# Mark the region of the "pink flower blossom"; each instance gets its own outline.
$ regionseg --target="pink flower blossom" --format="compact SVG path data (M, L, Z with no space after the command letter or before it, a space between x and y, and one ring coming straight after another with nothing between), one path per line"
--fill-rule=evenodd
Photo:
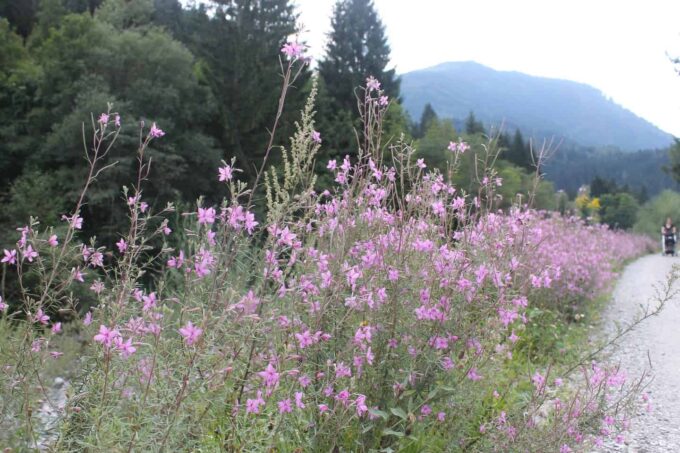
M91 285L90 290L91 290L96 294L100 294L105 288L105 286L103 282L99 280L97 280Z
M473 381L478 381L482 379L483 377L477 373L477 369L476 368L472 368L468 371L467 375L468 379L472 380Z
M223 166L225 167L220 167L219 170L219 181L222 182L231 181L233 177L233 170L231 166L227 165Z
M257 414L260 412L260 406L262 406L266 403L262 397L262 392L258 390L256 399L247 399L246 404L246 413L250 413Z
M150 130L149 135L152 138L159 138L164 136L165 132L159 128L157 126L155 122L153 122Z
M288 413L292 412L292 404L290 399L284 399L286 400L282 400L277 403L280 415L281 414Z
M33 321L40 324L47 325L49 321L50 318L43 312L42 308L39 308L36 313Z
M211 207L209 208L202 208L198 207L198 224L211 224L215 222L215 218L216 214L215 209Z
M0 263L7 263L11 265L16 265L16 261L17 251L14 249L10 250L4 249L4 256L0 261Z
M271 361L265 370L257 373L263 380L265 384L268 388L273 388L277 386L279 382L279 377L280 375L272 364Z
M127 245L126 241L122 238L116 243L116 245L119 251L119 253L123 254L127 249Z
M58 246L58 244L59 244L57 235L51 235L47 241L50 246L53 247L53 248Z
M4 302L2 297L0 295L0 312L3 312L7 310L8 306L8 304Z
M298 380L299 383L302 388L306 388L311 382L311 380L307 375L303 375L299 377Z
M132 343L132 339L129 337L127 341L123 341L122 337L117 337L114 339L115 347L119 352L120 356L125 359L129 357L136 352L136 347Z
M381 86L380 82L372 76L371 76L366 79L366 88L370 91L376 91L380 90L380 86Z
M294 395L296 407L300 409L304 409L305 405L303 401L304 393L300 392L295 392Z
M156 307L157 298L155 292L152 292L148 295L144 295L142 296L143 306L143 311L148 311Z
M86 326L89 326L92 322L92 313L89 311L88 311L85 316L83 320L83 324Z
M316 131L312 131L311 136L313 142L319 144L322 142L321 136L320 132Z
M109 119L109 115L106 113L102 113L99 118L98 121L100 124L105 125L108 123Z
M94 336L93 340L100 343L108 348L112 345L116 338L120 337L120 334L116 328L110 329L104 325L100 325L99 332L98 334Z
M56 322L58 323L53 324L51 328L51 332L54 334L60 333L62 330L62 323L60 322Z
M185 341L187 345L191 345L195 343L202 334L202 329L193 325L191 321L188 321L185 327L179 329L180 334L183 336Z
M62 220L69 222L70 226L75 229L79 230L82 229L83 220L84 219L76 214L71 217L69 217L65 215L62 216Z
M288 42L282 47L281 52L286 55L287 58L291 60L296 60L302 57L304 50L303 46L297 42Z
M362 416L368 412L368 407L365 402L366 402L366 396L362 394L359 394L356 399L355 402L356 407L357 415L361 417Z
M34 250L30 244L29 244L26 249L23 253L23 258L28 259L29 262L33 262L34 259L38 257L38 253Z

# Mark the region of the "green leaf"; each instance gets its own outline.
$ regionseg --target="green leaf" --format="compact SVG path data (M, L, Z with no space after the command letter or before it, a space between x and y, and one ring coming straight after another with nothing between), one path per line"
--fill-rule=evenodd
M405 434L404 433L395 431L390 429L387 429L383 431L383 435L392 435L400 438L404 437Z
M392 414L402 419L402 420L406 420L407 419L407 415L405 411L403 409L396 407L398 408L391 408L390 411Z

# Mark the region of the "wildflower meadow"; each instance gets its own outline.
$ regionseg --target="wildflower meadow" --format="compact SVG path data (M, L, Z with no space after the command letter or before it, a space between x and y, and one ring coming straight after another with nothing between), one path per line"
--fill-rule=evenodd
M578 324L580 316L609 291L623 263L650 250L649 239L551 212L534 210L525 201L500 210L498 188L504 183L494 169L494 146L473 147L455 139L448 147L450 175L464 155L474 152L479 190L471 194L449 183L451 177L430 168L408 141L382 133L390 101L374 77L356 91L363 128L358 133L358 155L316 162L326 131L316 129L314 120L315 84L289 141L277 136L278 120L285 106L286 95L306 61L302 46L292 41L282 48L282 91L262 166L253 185L241 181L237 161L224 162L210 174L196 174L229 193L219 205L201 199L193 206L158 206L145 196L145 187L154 177L154 161L146 154L149 145L174 134L160 124L139 124L136 179L121 189L118 203L128 211L128 230L119 232L113 248L81 234L89 191L102 173L116 170L107 153L123 127L114 105L91 119L85 141L89 175L75 204L58 225L44 225L37 217L17 227L16 246L2 251L2 286L15 285L14 296L0 300L0 443L21 451L38 448L50 451L269 451L273 452L582 451L608 440L621 442L638 406L646 401L642 377L626 375L625 364L609 363L597 354L599 346L582 341L592 350L541 349L541 332L551 328L535 323L535 312L549 312L559 325ZM331 189L316 190L319 173L333 180ZM265 165L274 153L281 164ZM553 352L535 357L534 350Z

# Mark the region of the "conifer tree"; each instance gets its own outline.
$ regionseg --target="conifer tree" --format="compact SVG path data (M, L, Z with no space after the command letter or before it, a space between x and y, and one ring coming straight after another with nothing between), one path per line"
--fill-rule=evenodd
M329 135L325 147L326 151L347 152L352 153L352 142L350 138L354 136L352 127L356 126L357 110L356 88L364 84L367 77L372 76L379 80L384 91L394 101L398 100L400 81L393 69L387 69L390 59L390 50L385 33L385 29L377 13L372 0L340 0L335 4L325 58L319 62L319 73L324 86L323 96L319 100L319 122L323 130L334 130L339 140L334 140Z
M466 134L470 135L481 134L485 134L486 131L482 122L477 120L473 112L471 111L466 119L465 124L465 128Z
M430 103L427 103L424 108L421 116L420 121L416 126L414 133L414 138L422 138L425 134L430 126L434 121L438 120L438 116L436 112Z

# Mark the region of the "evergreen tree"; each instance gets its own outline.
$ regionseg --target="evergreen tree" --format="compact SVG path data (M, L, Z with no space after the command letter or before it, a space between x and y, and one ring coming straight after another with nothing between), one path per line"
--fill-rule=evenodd
M465 124L465 130L466 134L470 135L481 134L485 134L486 131L482 122L477 120L473 112L471 111L466 119Z
M504 154L504 159L520 167L530 171L534 170L533 164L534 164L529 144L525 142L520 131L516 130L511 143Z
M213 11L210 15L205 8L200 7L188 13L185 33L188 47L202 60L201 75L210 88L216 101L217 112L210 125L211 134L219 141L225 160L235 156L246 178L252 179L263 158L268 137L267 132L276 113L277 101L281 88L280 49L289 36L297 32L296 17L292 3L288 0L220 0L212 2ZM298 115L306 96L305 83L309 78L309 71L305 70L289 92L278 135L281 141L291 135L294 120Z
M427 103L424 108L419 122L414 129L414 138L420 138L424 137L427 130L434 121L438 120L438 116L430 103Z
M340 0L335 4L325 58L319 62L319 75L324 83L325 91L324 96L319 99L319 118L320 128L324 131L333 131L337 139L326 140L325 150L331 152L352 153L355 147L352 138L354 137L353 128L357 126L357 97L356 88L365 84L366 77L373 76L381 83L381 87L393 101L398 101L400 82L393 69L387 69L390 58L390 50L383 25L376 11L372 0Z
M0 0L0 17L5 18L16 32L25 39L29 36L35 24L38 8L39 0Z

